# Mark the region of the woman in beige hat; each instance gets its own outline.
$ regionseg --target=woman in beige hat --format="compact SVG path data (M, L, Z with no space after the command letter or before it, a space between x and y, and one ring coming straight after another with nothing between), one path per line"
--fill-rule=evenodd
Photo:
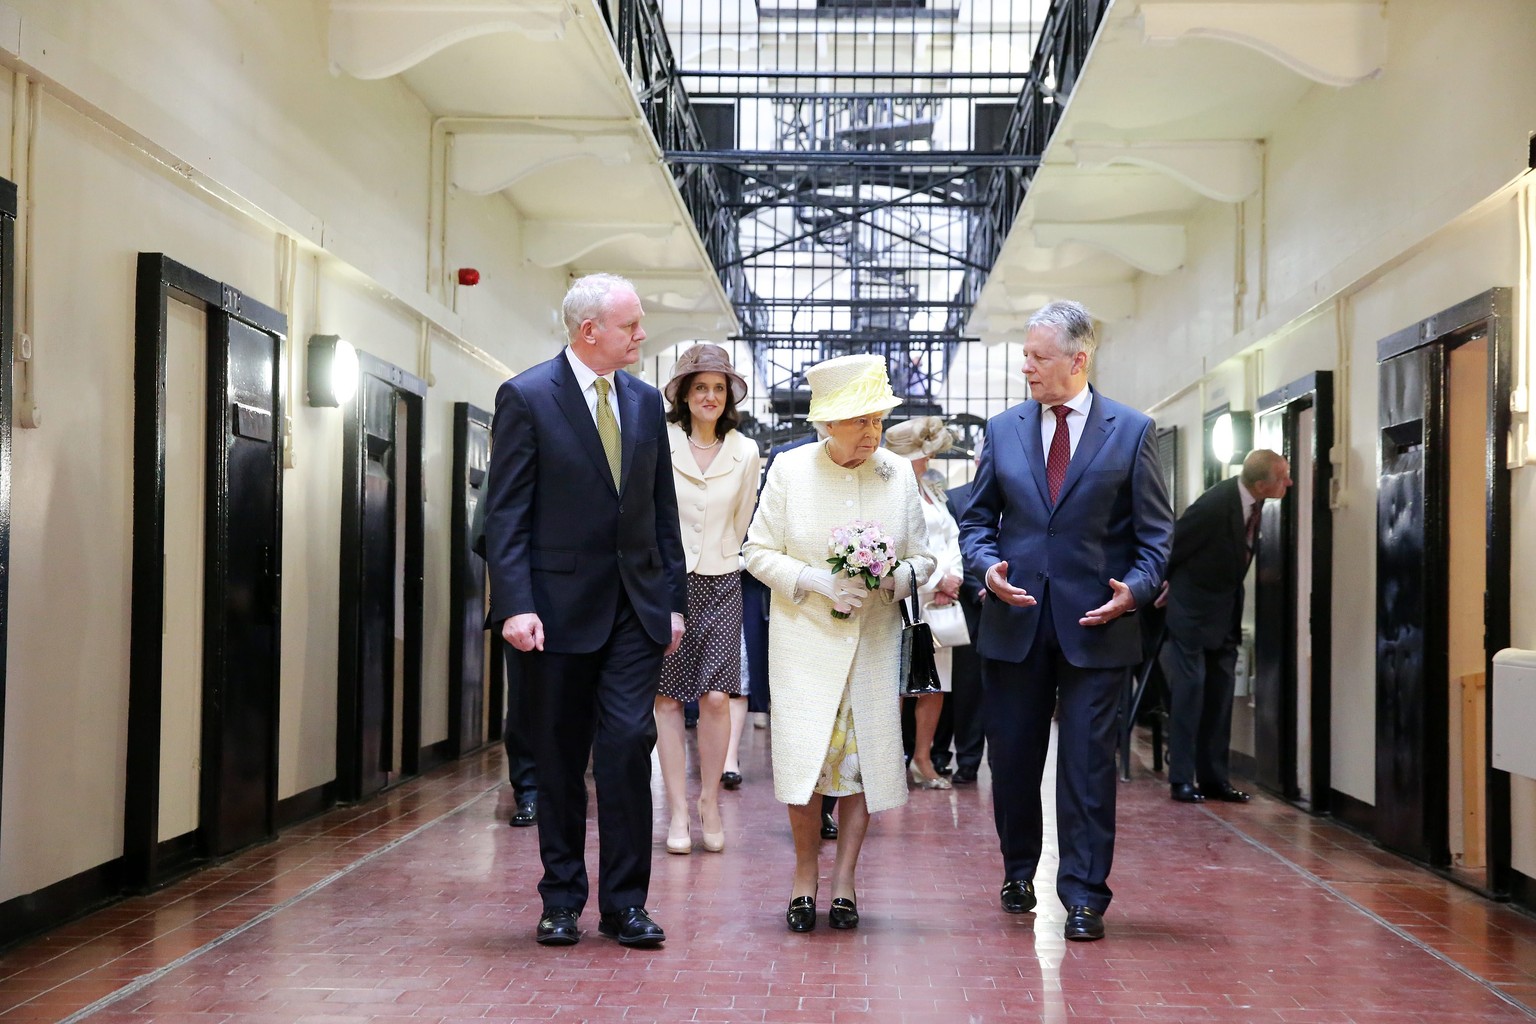
M726 839L718 799L732 728L729 697L741 695L742 602L739 563L742 540L752 515L759 474L759 453L756 444L735 429L739 422L737 406L747 395L746 381L735 371L724 348L704 342L681 352L663 392L670 405L668 433L687 572L687 630L680 645L664 662L655 706L658 754L670 816L665 848L672 854L689 854L692 843L686 787L687 772L683 704L697 700L700 710L697 732L701 794L697 806L705 850L723 851Z
M912 418L886 431L885 443L889 450L910 463L922 501L929 546L936 559L936 568L928 582L918 589L922 605L946 605L957 601L963 577L958 525L948 510L945 495L922 480L930 458L948 450L953 445L953 436L939 416ZM914 710L914 745L908 773L914 786L925 789L950 789L951 783L934 769L931 752L935 733L945 696L951 689L953 648L944 647L934 652L943 692L918 696Z
M771 590L770 649L772 754L775 794L787 806L797 856L786 923L793 932L815 928L821 800L812 794L842 796L829 922L834 929L858 926L855 868L871 813L906 802L898 691L900 614L895 601L926 581L933 570L917 485L906 463L879 447L884 413L897 405L881 357L860 354L826 360L807 371L812 393L809 416L825 439L780 454L770 469L744 548L747 570ZM861 580L827 570L831 532L856 520L876 523L890 538L900 567L871 592ZM842 619L832 614L837 606L853 610Z

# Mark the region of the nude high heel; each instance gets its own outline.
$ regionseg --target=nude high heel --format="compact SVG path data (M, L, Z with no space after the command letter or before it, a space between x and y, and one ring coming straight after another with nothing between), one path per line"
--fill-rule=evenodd
M666 849L669 854L686 855L690 853L692 848L691 835L686 829L679 840L670 828L666 840Z
M704 848L710 852L723 852L725 845L725 834L722 827L721 831L715 832L702 831L702 839ZM703 821L702 804L702 797L700 802L700 810L701 830Z

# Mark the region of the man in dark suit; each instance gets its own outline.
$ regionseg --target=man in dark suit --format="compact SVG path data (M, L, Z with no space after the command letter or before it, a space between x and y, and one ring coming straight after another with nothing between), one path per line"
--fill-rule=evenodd
M593 275L573 282L562 307L570 344L557 356L505 382L497 395L489 476L487 543L492 595L488 619L520 653L539 793L538 827L544 874L538 886L544 908L535 933L541 945L570 945L580 940L577 922L589 894L584 854L587 803L584 772L590 755L598 799L600 932L628 946L653 947L664 941L664 932L644 910L651 870L651 754L656 738L653 707L663 656L675 648L684 631L685 565L660 392L620 369L638 360L643 310L631 283L611 275Z
M944 703L932 757L934 765L942 770L949 763L949 746L953 742L955 766L950 781L957 786L976 783L985 747L985 739L981 714L981 662L977 649L982 603L986 593L984 578L967 566L958 599L973 643L952 649L952 692ZM970 498L972 483L968 482L946 490L946 499L951 516L959 523ZM979 443L974 457L979 460L982 447Z
M1070 940L1102 939L1115 831L1115 726L1118 707L1142 648L1137 622L1127 614L1151 604L1163 579L1173 528L1151 418L1095 392L1086 381L1095 342L1092 319L1077 302L1053 302L1031 317L1024 348L1031 399L994 417L960 529L966 567L984 577L990 596L983 606L979 642L983 666L983 716L994 791L994 810L1004 862L1003 909L1024 914L1036 905L1033 877L1042 851L1043 829L1040 790L1054 708L1058 718L1057 812L1060 859L1056 889L1068 912L1064 936Z
M1160 659L1169 690L1169 774L1171 799L1182 802L1199 802L1207 798L1231 802L1247 802L1249 795L1231 786L1228 767L1235 663L1245 594L1244 582L1258 536L1260 514L1266 498L1282 498L1292 483L1286 458L1262 448L1247 455L1240 476L1216 483L1189 506L1177 521L1163 598L1167 603L1166 634Z
M503 657L506 699L503 734L503 744L508 766L509 782L513 790L515 809L508 818L512 827L531 827L537 822L537 784L530 742L527 733L527 717L521 675L521 663L518 653L497 631L490 651ZM471 548L482 560L486 557L485 532L486 497L482 494L476 501L470 528Z

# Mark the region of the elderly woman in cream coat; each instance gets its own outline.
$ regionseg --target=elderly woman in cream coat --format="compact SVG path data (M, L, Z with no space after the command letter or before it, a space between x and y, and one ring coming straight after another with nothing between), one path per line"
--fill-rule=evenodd
M855 872L870 813L902 805L907 799L900 725L899 644L902 622L896 601L930 578L935 562L927 550L923 508L909 464L879 447L884 414L900 402L892 393L882 358L857 354L828 360L807 371L812 391L810 417L825 439L781 454L770 469L744 548L747 570L770 589L770 670L774 691L771 714L773 771L776 797L787 804L797 854L787 922L793 932L815 928L819 867L819 793L840 796L841 819L828 920L834 929L858 926ZM831 531L855 520L874 521L892 538L901 565L872 592L860 581L827 571ZM834 605L853 609L847 619L833 616Z

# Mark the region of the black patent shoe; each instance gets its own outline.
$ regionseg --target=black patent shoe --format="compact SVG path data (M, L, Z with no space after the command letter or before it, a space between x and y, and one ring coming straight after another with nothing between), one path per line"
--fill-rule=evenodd
M513 814L509 817L509 824L513 827L530 827L535 825L537 821L537 803L535 798L526 797L518 800L517 807Z
M803 933L812 931L816 926L816 900L814 896L799 896L791 899L786 912L786 921L788 928L791 932Z
M1032 881L1026 880L1012 880L1005 882L1000 893L1001 907L1010 914L1021 914L1029 912L1035 908L1037 901Z
M838 838L839 832L839 827L832 813L822 813L822 822L820 831L820 835L823 840L834 841Z
M1064 937L1071 941L1095 941L1104 938L1105 932L1102 914L1086 906L1074 906L1069 908L1064 930Z
M740 772L728 771L722 774L721 779L721 784L724 789L733 791L738 789L742 784L743 778Z
M837 929L850 929L857 928L860 921L855 900L844 898L835 898L831 901L828 918L830 927Z
M536 929L536 940L540 945L557 946L575 945L579 940L578 913L570 908L558 907L546 908L538 923Z
M599 922L599 931L602 935L613 938L622 945L643 948L653 948L661 945L666 939L663 929L650 918L643 907L630 907L616 912L601 914Z

